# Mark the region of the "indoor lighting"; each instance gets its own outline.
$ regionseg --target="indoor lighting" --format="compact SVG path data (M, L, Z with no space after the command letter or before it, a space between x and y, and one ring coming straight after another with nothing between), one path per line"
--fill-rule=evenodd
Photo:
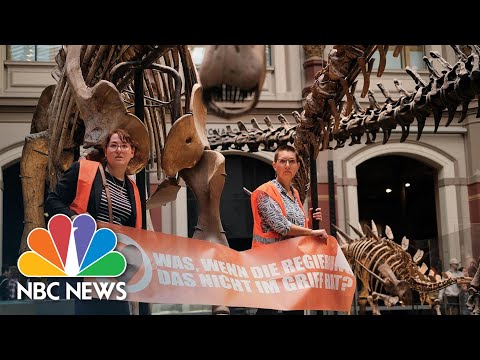
M384 191L386 191L386 193L391 193L392 191L392 189L388 188Z
M405 187L410 187L410 183L408 181L406 184L405 182Z

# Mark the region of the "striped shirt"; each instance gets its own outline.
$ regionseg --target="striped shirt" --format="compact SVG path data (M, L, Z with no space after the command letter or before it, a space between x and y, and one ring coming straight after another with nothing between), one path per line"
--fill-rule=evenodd
M124 181L119 180L113 176L107 171L105 171L106 176L106 180L109 186L110 193L112 204L112 211L113 223L119 225L127 225L132 213L132 207L128 197L128 193L126 187L126 181L130 181L125 177ZM109 222L108 204L105 189L103 188L97 220Z
M297 201L288 196L286 189L275 179L271 181L278 189L282 198L286 212L286 217L284 216L278 203L265 193L261 191L258 196L258 209L261 220L262 231L266 233L272 230L281 235L281 238L276 240L282 240L290 237L285 235L287 234L293 224L300 226L304 226L305 222L305 216ZM291 190L294 193L292 185Z

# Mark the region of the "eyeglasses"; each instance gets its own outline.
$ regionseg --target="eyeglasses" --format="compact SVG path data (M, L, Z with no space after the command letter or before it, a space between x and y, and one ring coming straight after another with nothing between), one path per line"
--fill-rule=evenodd
M298 162L294 159L278 159L277 161L280 165L285 166L289 163L291 165L296 165L297 163Z
M109 144L108 147L111 151L117 151L120 147L121 151L127 151L131 148L129 144L121 144L111 143L113 144Z

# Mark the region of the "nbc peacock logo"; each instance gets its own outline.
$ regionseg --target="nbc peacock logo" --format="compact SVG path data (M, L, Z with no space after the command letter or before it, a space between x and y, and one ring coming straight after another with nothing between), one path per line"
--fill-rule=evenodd
M114 250L117 244L117 236L112 230L105 228L97 230L96 222L90 214L81 214L72 221L67 215L57 214L51 218L48 224L48 230L41 228L36 228L29 233L27 240L28 245L31 250L22 254L18 260L18 267L21 273L27 277L118 277L126 270L126 258L120 253Z

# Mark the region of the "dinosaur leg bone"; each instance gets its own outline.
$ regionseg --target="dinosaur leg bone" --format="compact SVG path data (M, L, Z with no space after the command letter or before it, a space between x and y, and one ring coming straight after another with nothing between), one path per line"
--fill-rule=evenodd
M385 288L390 290L393 295L397 295L403 301L407 293L410 288L407 282L403 280L398 280L394 273L389 265L384 263L384 264L380 265L378 269L383 276L386 280Z
M199 216L195 232L193 238L200 239L228 246L228 243L220 219L220 200L224 185L226 176L225 169L225 159L223 155L217 152L210 150L205 150L202 157L194 168L181 170L179 174L194 193L198 203L198 210Z
M375 298L383 299L381 300L384 302L385 306L389 307L393 306L398 303L399 299L399 297L397 296L390 296L385 294L374 292L373 291L372 296Z
M372 294L367 297L368 302L370 305L372 309L372 315L381 315L380 311L378 307L378 301L379 297ZM375 294L379 295L376 293L375 293Z
M225 159L223 155L214 151L206 150L200 160L194 168L181 170L179 175L184 179L186 183L193 191L197 200L199 216L193 237L195 239L200 239L227 246L228 244L220 219L220 200L224 185L226 176L225 169ZM229 311L227 307L220 305L212 305L212 314L228 314Z
M20 251L22 253L28 250L27 242L27 238L30 231L37 227L45 228L44 205L44 201L45 185L47 173L48 153L48 132L44 131L39 133L28 135L25 140L22 156L20 163L20 173L22 184L24 207L24 228L21 240Z
M48 111L56 85L51 85L44 89L40 97L32 119L31 134L26 136L25 143L20 164L20 175L22 183L22 187L24 207L24 228L20 244L20 254L28 249L27 242L27 237L30 231L37 227L44 227L45 223L44 212L44 197L45 185L47 177L48 151Z
M361 280L360 284L361 288L359 291L358 295L359 313L361 315L365 315L366 313L366 306L368 299L369 293L368 286L368 282L364 282L364 279L359 279Z

